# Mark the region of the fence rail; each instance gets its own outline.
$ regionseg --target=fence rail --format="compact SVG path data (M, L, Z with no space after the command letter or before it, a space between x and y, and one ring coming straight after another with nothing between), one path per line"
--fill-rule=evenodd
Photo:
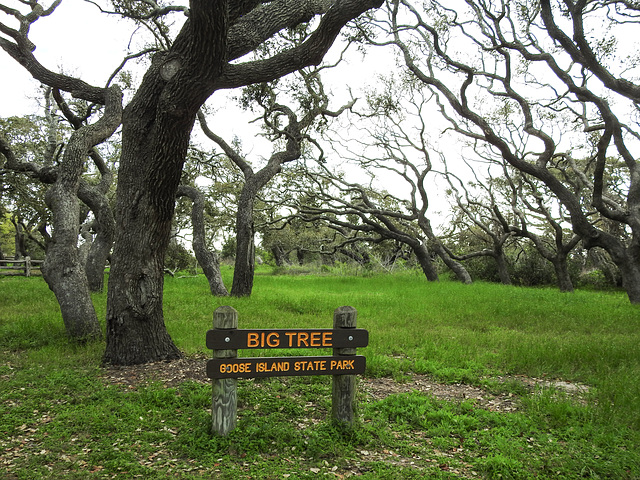
M26 277L30 277L32 270L36 269L39 270L44 262L44 260L33 260L28 256L23 259L6 259L0 260L0 274L9 275L14 274L13 271L22 271ZM21 275L21 273L17 273L17 275Z

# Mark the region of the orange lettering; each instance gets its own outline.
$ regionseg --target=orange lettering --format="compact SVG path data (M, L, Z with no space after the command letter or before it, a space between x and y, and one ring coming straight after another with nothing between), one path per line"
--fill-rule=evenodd
M304 346L309 347L308 340L309 336L308 333L304 332L299 332L298 335L298 345L299 349L304 343Z
M259 346L259 337L258 333L253 332L249 332L247 336L247 348L254 348Z
M285 334L288 338L288 347L293 347L293 338L296 334L296 332L285 332Z
M312 332L310 336L310 346L313 347L319 347L321 346L320 339L321 333L319 332Z
M333 332L329 331L327 332L323 332L322 337L322 346L324 347L328 347L332 346L332 333Z
M278 333L274 332L271 332L267 337L267 345L270 347L278 347L280 343L279 337Z

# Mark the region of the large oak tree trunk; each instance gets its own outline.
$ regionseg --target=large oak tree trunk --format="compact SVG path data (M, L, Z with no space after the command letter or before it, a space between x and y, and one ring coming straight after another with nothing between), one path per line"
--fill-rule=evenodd
M165 328L162 303L163 295L164 256L169 242L175 197L195 112L190 115L173 115L167 105L145 105L144 84L136 97L143 100L133 102L125 111L123 122L123 147L117 192L116 215L117 227L109 281L107 319L107 343L104 358L105 363L129 365L154 361L175 359L181 356ZM158 162L158 156L164 156L173 160ZM161 171L152 166L161 164L165 167ZM141 162L141 158L148 158L148 162Z
M163 293L164 257L169 241L176 194L196 113L211 92L206 78L216 78L225 62L227 18L226 2L192 2L192 14L178 36L170 53L156 56L135 96L125 110L123 117L122 150L116 196L116 234L109 281L107 316L107 343L103 361L112 364L128 365L179 358L181 354L173 342L164 324L162 299Z
M116 234L109 281L107 315L107 344L103 359L105 363L126 365L178 358L181 354L172 341L164 324L162 305L164 256L169 240L176 193L196 113L206 100L216 89L231 88L274 79L308 65L319 63L345 23L369 8L381 4L378 0L336 2L320 23L318 31L298 48L262 62L250 62L251 68L243 64L227 64L227 57L233 59L251 51L282 28L300 23L325 10L332 2L293 2L292 6L303 8L302 17L297 16L299 9L288 8L281 2L268 2L251 11L259 2L252 0L233 2L218 0L191 0L188 18L169 51L156 55L139 88L123 115L122 150L118 180L116 207ZM239 19L235 27L241 24L250 28L253 35L234 35L234 45L228 41L229 23ZM268 15L272 5L279 15Z

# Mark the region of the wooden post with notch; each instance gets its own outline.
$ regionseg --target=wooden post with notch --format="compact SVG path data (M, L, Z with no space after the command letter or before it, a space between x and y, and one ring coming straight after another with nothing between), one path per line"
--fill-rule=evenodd
M220 435L225 436L236 427L237 421L237 378L216 378L211 380L213 384L212 405L212 431ZM217 330L232 330L238 328L238 313L232 306L221 306L214 311L213 322L213 328ZM218 349L213 352L213 358L237 358L237 350L226 350Z
M332 418L343 424L352 425L355 419L356 375L334 375L332 385ZM333 329L352 329L356 328L357 318L357 310L349 305L337 308L334 312ZM333 348L333 356L354 356L356 353L356 348Z

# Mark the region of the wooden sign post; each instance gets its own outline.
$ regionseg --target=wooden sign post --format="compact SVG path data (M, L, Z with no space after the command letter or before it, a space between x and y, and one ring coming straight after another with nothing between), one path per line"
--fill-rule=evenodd
M349 424L353 424L355 417L355 407L356 379L355 375L334 375L332 385L332 417L337 420ZM334 312L334 317L333 321L335 329L352 329L356 327L357 313L356 309L348 306L338 308ZM356 353L356 347L346 347L344 348L334 348L333 352L334 356L354 356Z
M237 378L213 378L212 413L212 427L213 431L225 436L236 427L237 421ZM216 331L223 332L237 328L238 324L238 315L236 310L229 306L220 306L214 313L213 325ZM214 359L228 359L237 357L237 350L233 349L218 349L213 352Z
M356 354L356 348L368 346L368 334L366 330L356 328L357 310L346 305L335 310L334 315L333 329L238 329L238 314L232 307L224 306L214 311L214 329L207 332L207 347L214 350L213 358L207 363L207 375L213 381L212 415L212 431L224 436L235 428L237 420L237 378L285 376L333 375L332 396L332 418L351 425L356 417L354 408L356 375L364 373L366 368L366 358ZM237 358L237 349L257 349L279 348L333 348L333 356L303 356L297 357Z

